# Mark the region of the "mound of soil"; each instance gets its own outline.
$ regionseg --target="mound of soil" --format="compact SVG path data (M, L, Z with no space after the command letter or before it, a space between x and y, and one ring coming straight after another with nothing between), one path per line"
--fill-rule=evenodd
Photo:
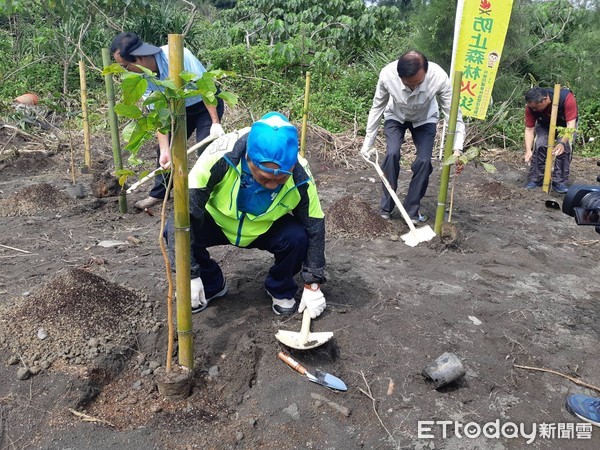
M50 367L55 361L60 360L74 364L88 363L98 356L109 354L127 347L136 334L159 326L153 315L153 306L148 300L146 295L109 282L98 276L79 269L73 269L60 272L34 293L20 298L10 305L4 305L0 321L0 348L7 350L13 355L12 361L16 363L20 361L34 373Z
M41 183L24 188L14 194L7 199L0 201L0 217L23 216L29 216L38 214L42 212L50 210L54 211L63 209L72 204L71 200L68 195L62 192L55 187L47 183Z
M326 211L326 227L328 235L345 235L358 238L371 238L383 235L389 234L392 230L389 222L384 219L365 202L355 195L348 195L343 197L331 205Z

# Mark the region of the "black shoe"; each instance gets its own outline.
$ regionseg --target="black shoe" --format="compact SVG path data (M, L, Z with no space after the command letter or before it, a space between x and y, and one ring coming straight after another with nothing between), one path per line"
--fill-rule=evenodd
M562 194L566 194L568 191L569 187L564 183L558 183L552 182L552 187L555 192Z
M525 186L525 189L531 190L536 188L542 186L542 182L529 181Z

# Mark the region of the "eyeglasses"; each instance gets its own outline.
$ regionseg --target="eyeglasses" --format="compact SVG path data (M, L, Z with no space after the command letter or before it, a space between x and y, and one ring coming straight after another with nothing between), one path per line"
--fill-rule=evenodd
M128 62L127 65L120 64L122 65L120 66L126 70L129 70L129 66L133 63L132 62Z

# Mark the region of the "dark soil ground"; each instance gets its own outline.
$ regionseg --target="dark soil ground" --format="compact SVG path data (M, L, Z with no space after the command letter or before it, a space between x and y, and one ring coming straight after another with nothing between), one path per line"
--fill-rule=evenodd
M563 406L568 393L594 393L558 375L515 368L514 364L552 369L596 386L600 385L598 236L592 228L575 226L574 219L543 205L548 198L563 202L558 195L522 189L527 173L518 153L502 150L484 155L498 169L494 175L469 165L456 180L452 221L458 233L445 243L438 238L409 248L400 237L409 230L398 214L386 223L377 213L380 185L373 170L352 153L332 161L319 139L309 137L308 156L327 216L328 281L323 288L329 307L312 325L313 331L333 331L335 340L313 350L291 354L309 369L319 368L343 379L349 390L342 394L311 383L277 359L277 351L286 350L273 336L279 329L300 330L301 317L276 318L262 284L272 259L266 252L217 247L211 253L222 265L231 287L228 294L194 317L195 370L191 395L184 399L164 399L157 391L153 372L165 364L167 343L165 270L158 245L159 209L140 213L132 204L146 195L146 187L128 196L129 213L120 214L116 197L96 198L92 174L76 175L84 190L85 198L73 198L69 151L46 152L6 129L0 134L0 449L224 449L229 448L264 449L498 449L527 447L525 437L465 437L458 428L472 421L482 427L489 422L524 424L527 431L544 422L554 427L554 440L537 434L531 448L600 449L600 431L595 427L589 440ZM455 352L466 368L465 377L438 390L420 372L443 352ZM594 161L574 158L571 182L594 185L598 169ZM107 139L92 140L93 173L111 169L111 150ZM422 212L434 217L439 185L440 167L437 160ZM441 426L433 426L431 440L419 435L418 421L451 421L444 439ZM402 199L408 185L411 154L408 150L398 192Z

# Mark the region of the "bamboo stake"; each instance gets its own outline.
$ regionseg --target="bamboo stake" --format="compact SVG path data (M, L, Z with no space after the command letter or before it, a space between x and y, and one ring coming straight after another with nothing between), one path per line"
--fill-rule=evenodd
M311 73L307 71L306 76L305 93L304 97L303 116L300 145L300 154L303 158L305 155L305 143L307 122L308 114L309 94Z
M116 113L114 112L115 100L115 93L112 73L105 75L105 83L108 102L108 116L111 135L114 166L116 170L122 170L123 166L122 163L120 143L119 137L118 120ZM128 211L127 207L126 192L122 188L119 197L119 210L123 215ZM111 58L109 48L102 48L102 60L104 66L109 66L111 63Z
M91 170L90 136L87 102L87 88L85 64L83 60L79 60L80 85L81 89L82 117L84 136L84 166L82 170L83 173L89 173Z
M462 76L462 71L455 71L453 81L453 91L450 112L450 116L448 122L448 137L446 141L444 153L444 161L452 155L453 151L454 142L460 95L460 91ZM444 218L449 180L450 169L450 165L443 165L442 170L435 222L434 231L438 236L441 235L441 229Z
M554 161L552 152L554 148L556 124L557 118L561 84L555 84L552 102L552 106L547 145L547 152L544 176L542 190L547 193L550 192L552 169Z
M173 100L174 124L172 136L171 150L172 172L174 191L174 217L176 270L178 355L180 364L193 370L193 328L191 314L190 260L190 228L187 157L186 146L187 141L185 104L183 99ZM169 75L178 89L184 86L179 74L183 71L183 36L179 34L169 34ZM160 237L162 241L162 231Z

